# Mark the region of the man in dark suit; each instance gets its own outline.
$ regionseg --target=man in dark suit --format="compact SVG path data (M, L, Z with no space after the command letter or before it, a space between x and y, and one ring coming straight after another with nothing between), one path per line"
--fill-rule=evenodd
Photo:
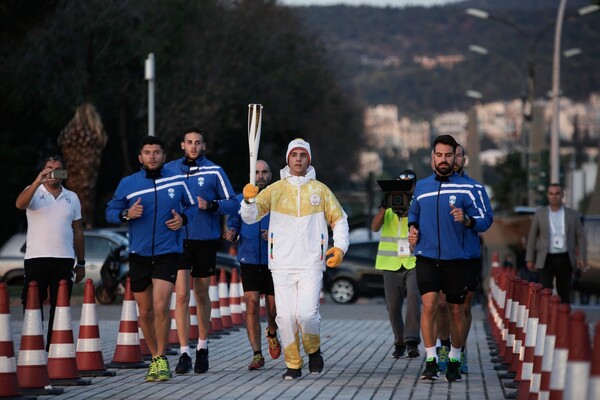
M526 256L527 268L531 271L537 269L540 273L540 282L544 288L553 288L553 282L556 277L556 289L563 303L570 303L571 279L575 268L584 269L587 263L587 250L585 234L579 214L574 210L563 206L563 192L561 186L557 183L553 183L548 188L547 194L549 205L537 209L529 233Z

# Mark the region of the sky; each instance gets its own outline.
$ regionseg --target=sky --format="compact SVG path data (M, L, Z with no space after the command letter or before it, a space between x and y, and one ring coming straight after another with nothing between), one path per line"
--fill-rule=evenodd
M279 0L279 4L294 6L321 5L343 4L355 6L362 5L385 7L385 6L402 7L413 5L420 6L430 6L450 3L460 1L458 0Z

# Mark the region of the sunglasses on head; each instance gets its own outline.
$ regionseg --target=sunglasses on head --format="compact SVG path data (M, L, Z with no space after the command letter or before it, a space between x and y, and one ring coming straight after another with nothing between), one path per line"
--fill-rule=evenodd
M415 174L413 173L401 173L398 177L398 178L403 180L408 179L413 179L415 178Z

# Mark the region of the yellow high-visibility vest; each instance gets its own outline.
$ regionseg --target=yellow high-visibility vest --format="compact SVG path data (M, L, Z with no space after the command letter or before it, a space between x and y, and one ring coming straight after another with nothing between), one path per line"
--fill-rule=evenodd
M412 256L398 256L398 244L399 238L408 238L408 218L404 218L400 219L392 209L388 208L385 213L376 260L376 269L383 270L396 271L403 267L407 269L411 269L415 267L416 263L416 257Z

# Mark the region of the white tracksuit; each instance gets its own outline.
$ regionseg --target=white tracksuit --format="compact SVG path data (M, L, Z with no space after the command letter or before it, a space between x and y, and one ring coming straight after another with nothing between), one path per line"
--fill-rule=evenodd
M326 252L329 240L328 225L332 227L334 246L346 253L349 243L347 215L329 188L317 180L314 168L309 166L306 176L300 177L291 175L287 165L281 172L281 180L269 185L258 194L255 203L249 204L241 202L241 216L244 222L253 223L270 212L269 239L269 265L273 278L277 311L276 320L284 350L284 357L288 368L300 369L304 363L300 353L298 328L300 328L305 354L315 353L320 347L320 321L319 306Z

